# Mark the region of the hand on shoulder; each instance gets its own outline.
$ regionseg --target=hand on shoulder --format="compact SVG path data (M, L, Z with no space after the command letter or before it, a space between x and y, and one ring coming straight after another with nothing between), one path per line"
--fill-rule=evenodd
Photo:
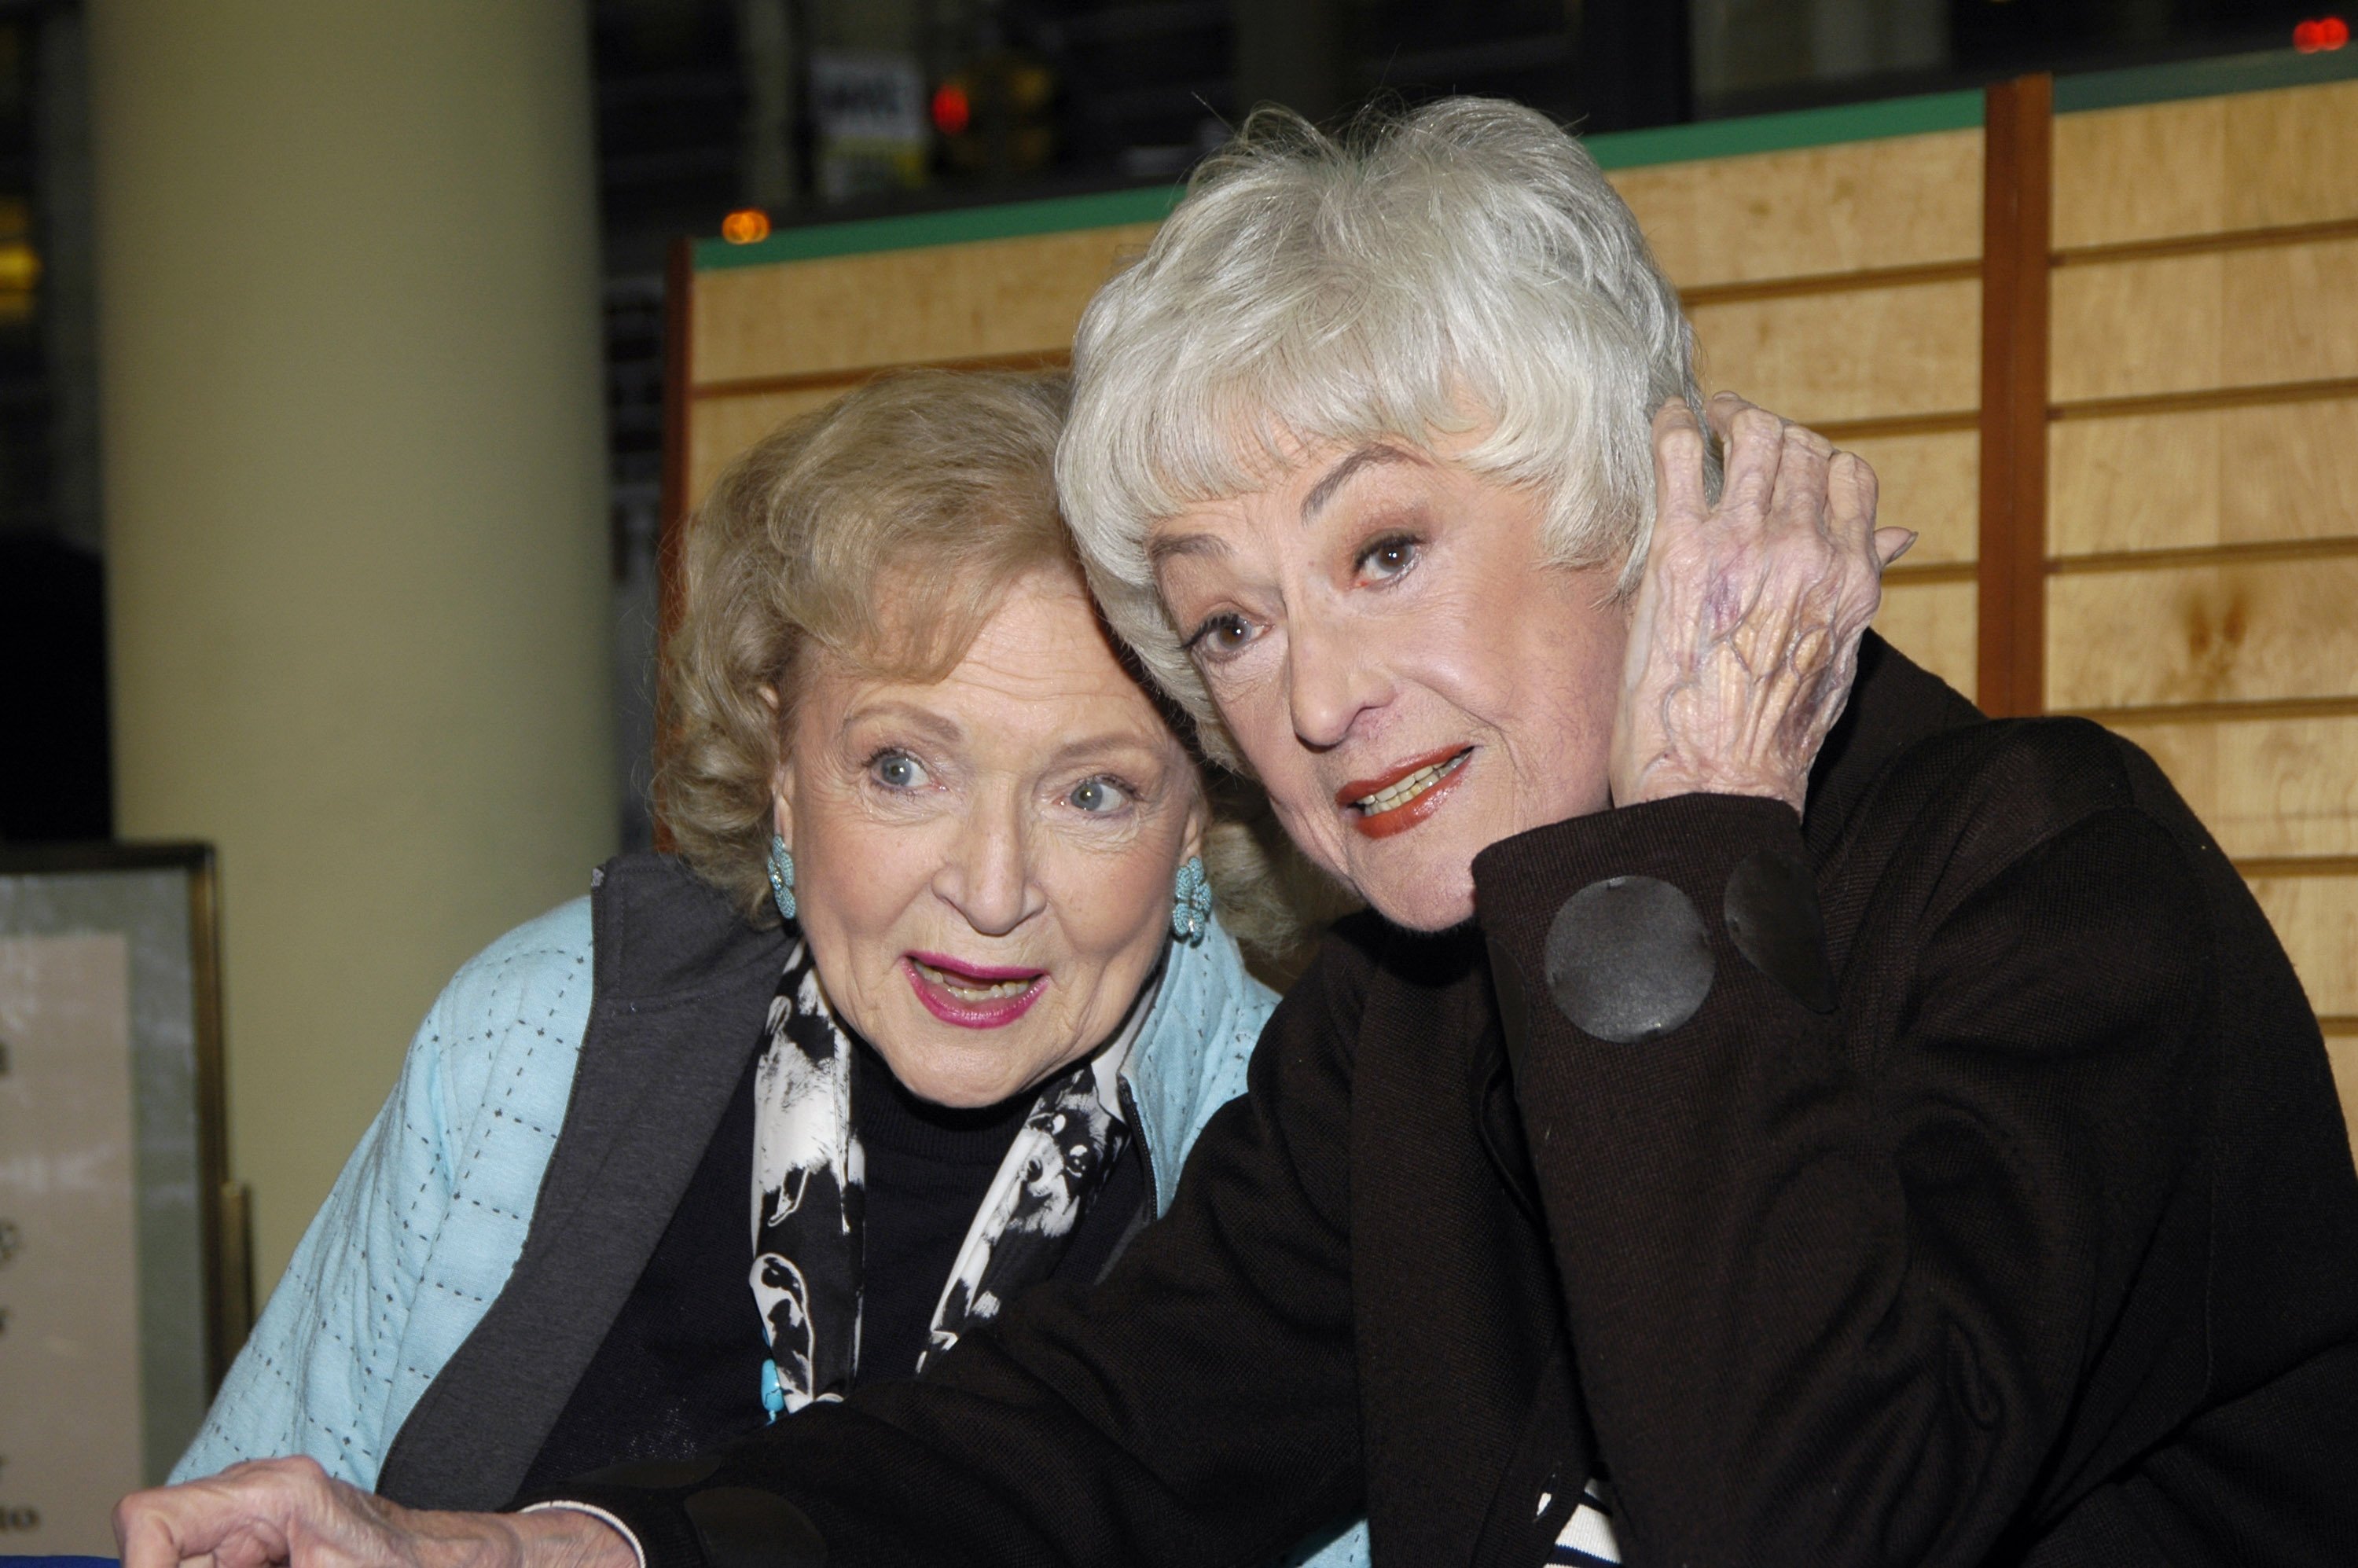
M1780 798L1801 812L1812 762L1848 699L1860 639L1879 606L1880 575L1915 539L1905 529L1876 529L1877 481L1867 464L1813 433L1725 393L1713 399L1708 415L1726 450L1724 489L1715 506L1706 498L1704 434L1683 401L1668 402L1655 417L1656 517L1649 556L1634 605L1609 770L1613 804L1623 806L1696 792Z

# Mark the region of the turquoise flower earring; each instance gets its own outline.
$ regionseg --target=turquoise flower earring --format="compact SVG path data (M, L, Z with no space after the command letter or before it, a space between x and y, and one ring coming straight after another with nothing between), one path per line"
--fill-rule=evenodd
M1173 931L1178 940L1192 946L1200 942L1208 925L1212 905L1212 892L1201 856L1191 856L1180 868L1174 879L1174 899L1171 920Z
M767 872L775 904L784 919L793 921L796 916L797 904L794 891L795 869L792 858L781 836L773 834L767 860Z

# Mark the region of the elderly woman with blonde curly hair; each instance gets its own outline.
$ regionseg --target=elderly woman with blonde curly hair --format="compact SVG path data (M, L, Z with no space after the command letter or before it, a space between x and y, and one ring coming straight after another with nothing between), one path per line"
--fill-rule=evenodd
M592 877L592 892L497 941L455 978L418 1032L400 1083L318 1217L175 1478L207 1476L240 1460L308 1458L337 1480L408 1505L481 1509L583 1471L672 1464L871 1383L910 1377L1033 1286L1096 1279L1173 1194L1184 1152L1215 1109L1242 1088L1246 1058L1275 998L1246 972L1235 935L1274 948L1290 934L1250 829L1215 804L1184 728L1140 685L1102 631L1053 502L1051 461L1065 404L1061 377L910 375L873 384L765 439L721 479L689 535L684 625L665 651L664 690L674 737L656 784L679 854L622 856ZM1363 1555L1347 1533L1323 1562Z

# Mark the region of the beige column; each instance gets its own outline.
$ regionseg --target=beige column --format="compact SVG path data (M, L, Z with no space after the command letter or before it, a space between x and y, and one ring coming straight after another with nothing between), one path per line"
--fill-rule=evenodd
M124 837L207 838L221 850L233 1170L254 1190L257 1281L265 1292L395 1077L403 1051L441 983L483 942L585 888L613 840L598 285L588 26L582 0L90 0L103 474L118 817Z

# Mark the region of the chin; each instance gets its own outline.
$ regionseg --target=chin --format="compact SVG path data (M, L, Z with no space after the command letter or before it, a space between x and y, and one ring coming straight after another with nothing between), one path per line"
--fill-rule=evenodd
M1021 1077L1009 1070L1012 1064L987 1051L978 1051L969 1041L955 1040L927 1048L893 1050L877 1047L896 1079L916 1098L935 1105L961 1109L981 1108L1000 1103L1021 1087ZM913 1033L933 1022L929 1018L915 1025Z
M908 1090L925 1102L955 1109L973 1109L995 1105L1009 1098L1022 1087L1022 1079L987 1071L962 1071L954 1066L940 1069L895 1075Z
M1420 876L1412 868L1401 868L1399 872L1358 883L1359 892L1376 911L1393 925L1419 932L1438 933L1467 923L1475 914L1470 868Z

